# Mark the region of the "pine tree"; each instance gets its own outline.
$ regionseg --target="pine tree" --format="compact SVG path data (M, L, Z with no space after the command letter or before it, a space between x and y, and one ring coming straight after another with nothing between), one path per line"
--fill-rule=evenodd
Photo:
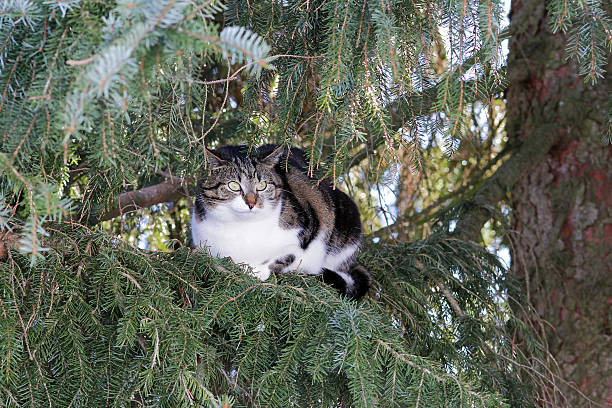
M290 1L116 0L73 0L53 1L1 0L0 9L0 406L279 406L516 407L533 405L534 389L551 379L541 366L544 351L541 340L527 323L531 314L520 285L509 276L496 256L472 240L465 219L489 217L462 200L427 216L427 234L409 241L396 241L393 234L366 237L362 259L375 276L369 298L359 301L347 300L315 278L291 273L262 283L249 275L248 267L189 249L186 226L193 183L206 166L204 148L233 143L256 145L265 142L302 147L309 153L310 173L351 189L369 222L378 222L367 197L372 188L392 175L403 153L423 160L424 141L434 134L442 153L450 157L473 128L471 110L491 102L507 87L502 44L509 35L503 24L502 1L346 1L340 0ZM611 40L609 18L598 1L566 2L549 1L553 28L571 33L567 44L587 81L600 79ZM136 246L144 228L156 231L160 241L151 250Z

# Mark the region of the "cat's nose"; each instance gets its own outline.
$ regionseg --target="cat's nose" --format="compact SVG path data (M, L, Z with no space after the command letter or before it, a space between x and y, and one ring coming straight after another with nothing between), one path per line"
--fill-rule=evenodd
M249 193L244 196L244 200L248 207L251 209L256 205L257 199L256 195L253 193Z

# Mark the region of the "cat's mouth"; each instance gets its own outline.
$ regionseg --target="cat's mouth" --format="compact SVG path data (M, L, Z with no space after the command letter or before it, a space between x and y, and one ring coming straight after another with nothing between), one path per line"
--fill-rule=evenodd
M253 214L260 212L262 209L256 206L251 208L245 205L244 208L235 209L237 208L235 208L233 209L235 213L242 215L246 215Z

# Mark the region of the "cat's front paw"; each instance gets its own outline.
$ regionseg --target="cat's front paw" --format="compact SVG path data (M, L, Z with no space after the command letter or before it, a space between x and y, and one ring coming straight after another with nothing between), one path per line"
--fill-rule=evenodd
M256 266L252 266L252 270L251 274L257 278L262 281L266 281L269 277L271 273L269 267L266 265L258 265Z
M295 261L296 257L292 254L287 255L279 258L274 261L275 262L270 263L268 268L271 272L278 273L284 273L288 272L291 264Z

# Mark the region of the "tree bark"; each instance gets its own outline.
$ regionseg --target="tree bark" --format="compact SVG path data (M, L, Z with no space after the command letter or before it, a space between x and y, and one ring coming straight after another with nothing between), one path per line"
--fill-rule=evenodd
M566 37L561 33L553 34L550 30L545 1L537 0L513 0L511 12L511 39L508 65L509 85L507 96L508 117L507 129L510 139L524 144L537 142L539 137L553 138L554 144L510 189L512 213L514 217L512 272L525 280L529 299L539 317L547 323L541 325L549 354L549 367L560 376L555 384L541 389L539 405L545 407L567 407L612 406L612 214L612 146L602 144L602 135L608 125L608 94L612 86L612 70L609 64L607 76L594 85L586 84L573 61L567 61L565 53Z

